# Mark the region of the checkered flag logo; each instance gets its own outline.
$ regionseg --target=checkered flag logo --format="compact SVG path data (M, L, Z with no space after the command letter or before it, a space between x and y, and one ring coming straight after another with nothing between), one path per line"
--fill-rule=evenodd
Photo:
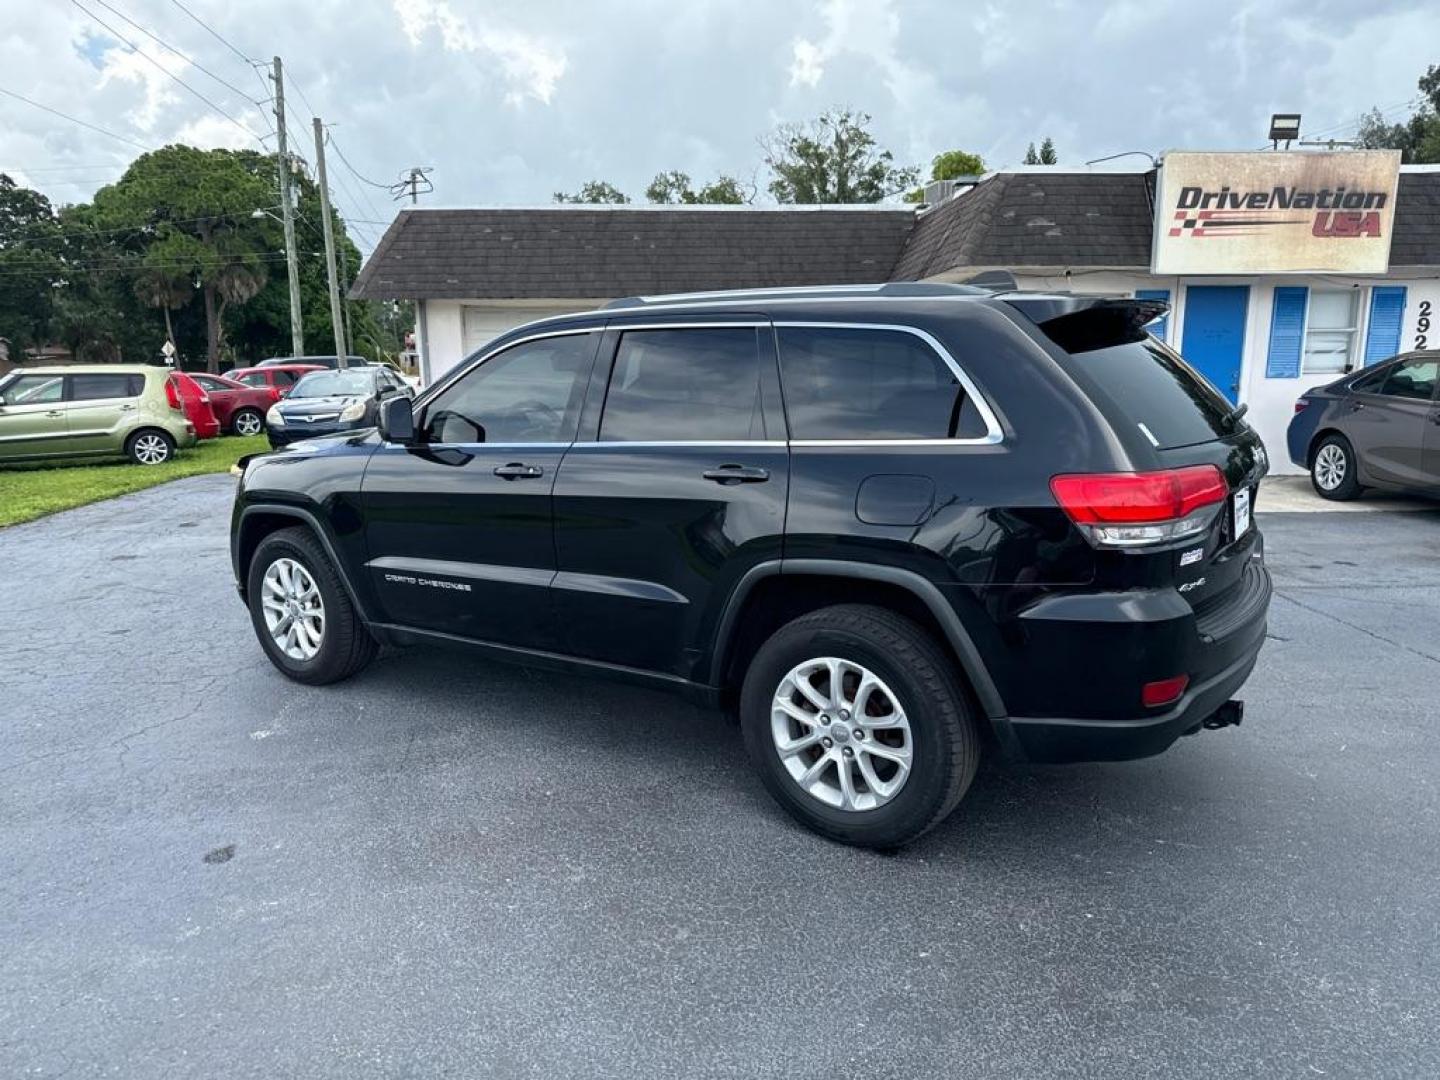
M1169 230L1169 237L1180 237L1186 234L1195 232L1201 224L1200 217L1182 210L1175 213L1174 218L1175 223Z

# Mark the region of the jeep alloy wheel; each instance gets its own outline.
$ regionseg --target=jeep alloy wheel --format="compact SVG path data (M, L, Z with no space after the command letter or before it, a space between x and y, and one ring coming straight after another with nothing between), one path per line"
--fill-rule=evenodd
M271 563L264 573L261 602L266 625L276 646L287 656L295 660L308 661L317 654L323 642L325 622L324 606L318 586L305 567L295 560L282 557Z
M846 811L869 811L886 804L900 792L909 776L914 750L907 718L894 693L876 674L856 662L829 656L807 660L790 670L779 684L772 701L771 736L785 771L807 795L829 806Z

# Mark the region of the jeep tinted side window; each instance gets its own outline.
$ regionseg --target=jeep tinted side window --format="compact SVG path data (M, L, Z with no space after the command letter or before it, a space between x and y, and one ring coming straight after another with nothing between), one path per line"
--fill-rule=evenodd
M425 407L422 432L424 441L434 443L562 443L572 441L595 347L595 336L587 332L524 342L495 355L460 378Z
M761 368L756 327L703 328L627 331L620 338L603 409L599 434L600 441L756 441L766 439L761 392Z
M978 438L986 434L985 422L952 370L927 342L905 331L828 327L788 327L778 326L782 386L791 438L799 440L843 440Z

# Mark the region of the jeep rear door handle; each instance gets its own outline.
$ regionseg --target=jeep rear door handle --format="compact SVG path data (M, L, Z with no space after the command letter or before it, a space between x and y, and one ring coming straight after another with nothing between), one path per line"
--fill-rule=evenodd
M702 473L702 478L722 484L755 483L768 481L770 474L767 469L760 467L749 467L731 464L726 464Z
M497 476L509 480L524 478L537 478L543 476L543 471L541 467L517 463L511 463L494 468L493 473Z

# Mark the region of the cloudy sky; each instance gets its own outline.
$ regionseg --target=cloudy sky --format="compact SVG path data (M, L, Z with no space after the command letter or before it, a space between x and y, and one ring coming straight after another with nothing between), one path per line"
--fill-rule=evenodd
M1410 114L1418 75L1440 59L1440 5L1404 0L1204 0L371 0L181 0L214 34L170 0L0 0L0 88L122 136L126 143L0 94L0 169L64 202L80 201L120 173L137 149L179 140L209 146L273 146L264 81L241 57L283 56L291 78L291 129L308 136L312 108L332 124L335 141L359 176L332 160L332 188L367 252L396 207L388 193L359 179L389 184L408 165L434 166L431 205L538 204L591 178L607 179L637 197L655 172L678 167L701 183L724 171L764 186L758 139L775 125L844 104L872 114L876 136L904 162L920 164L949 147L978 151L993 168L1020 162L1028 142L1051 134L1065 164L1128 150L1260 147L1272 111L1301 110L1308 134L1347 135L1362 110L1378 104L1397 119ZM138 24L190 59L172 53L132 25ZM203 103L170 76L191 86L218 108Z

